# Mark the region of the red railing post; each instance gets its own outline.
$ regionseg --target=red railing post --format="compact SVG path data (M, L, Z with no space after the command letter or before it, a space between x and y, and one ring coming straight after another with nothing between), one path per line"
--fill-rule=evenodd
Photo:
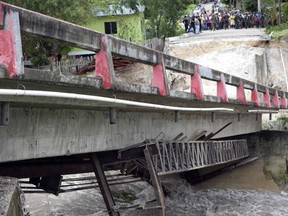
M195 63L194 68L194 75L191 76L191 93L197 94L196 95L197 99L199 100L203 100L204 96L203 98L203 90L201 76L199 73L199 65L196 65Z
M280 99L280 103L283 107L283 108L287 109L287 103L286 92L283 92L283 94L281 98Z
M4 12L4 8L1 2L0 3L0 59L0 65L4 65L4 66L9 77L20 76L24 73L24 67L22 57L23 56L22 52L22 48L20 28L19 13L8 8L5 14Z
M259 106L259 101L258 92L258 88L256 83L254 83L254 88L251 93L251 99L253 103L254 101L255 106Z
M239 81L239 86L237 88L237 93L236 97L238 101L239 99L244 106L246 103L245 90L244 92L243 82L241 78Z
M157 87L161 96L165 96L169 95L169 93L168 80L164 63L164 59L163 54L160 53L159 52L157 57L158 59L158 64L154 65L153 68L153 73L152 86Z
M275 93L272 99L272 102L278 110L280 107L279 103L278 90L275 90Z
M225 78L223 73L221 73L220 77L220 81L217 82L217 96L221 97L221 101L224 102L228 102L228 99L226 87Z
M264 103L266 103L268 108L271 108L270 93L268 88L266 88L266 92L264 94L264 100L263 98Z
M113 86L115 78L114 68L112 56L109 45L108 44L107 37L106 35L102 35L101 40L101 48L97 53L96 51L95 62L95 75L102 78L102 84L104 89L111 89Z

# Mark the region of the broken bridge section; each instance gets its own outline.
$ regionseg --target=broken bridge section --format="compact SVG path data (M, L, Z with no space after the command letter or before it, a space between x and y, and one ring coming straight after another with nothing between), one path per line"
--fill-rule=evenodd
M242 159L249 156L248 147L246 140L231 140L227 141L193 141L187 142L175 141L171 141L157 142L156 145L159 152L158 157L154 156L154 162L157 168L159 175L164 175L188 171L222 164Z
M173 140L153 141L149 141L149 146L156 146L158 153L153 155L153 162L156 169L158 175L166 175L190 171L232 162L243 159L249 156L248 146L246 140L205 141L177 141ZM148 170L148 166L144 158L135 160L134 163L143 168Z

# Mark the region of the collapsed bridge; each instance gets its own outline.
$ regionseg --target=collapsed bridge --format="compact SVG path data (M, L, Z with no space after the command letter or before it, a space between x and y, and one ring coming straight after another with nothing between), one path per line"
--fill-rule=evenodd
M287 109L287 92L275 89L170 56L161 52L154 50L82 27L4 3L0 2L0 108L0 168L0 175L30 178L32 182L56 193L60 192L61 175L75 173L95 172L106 205L110 215L118 215L117 211L113 211L114 203L103 169L119 169L128 174L134 174L134 170L146 170L155 189L162 214L165 215L165 203L158 175L176 173L240 160L250 155L246 140L218 140L227 137L261 131L261 113L276 111L281 108ZM21 39L21 32L43 37L95 52L95 69L93 77L75 73L65 74L59 69L44 70L24 67ZM147 76L151 78L151 85L142 85L126 82L119 82L115 76L119 61L149 65L151 72L147 71ZM168 70L190 77L190 92L173 91L170 87L167 75ZM209 80L216 85L215 95L204 95L202 80ZM162 142L154 138L162 133L166 135ZM227 93L227 88L235 94L231 99ZM188 135L179 138L179 133ZM153 140L148 143L142 140Z

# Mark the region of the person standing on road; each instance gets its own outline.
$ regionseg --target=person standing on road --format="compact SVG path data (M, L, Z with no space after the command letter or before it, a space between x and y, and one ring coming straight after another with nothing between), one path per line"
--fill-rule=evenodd
M229 20L230 16L226 13L228 12L226 12L223 17L224 19L224 29L228 29L229 27Z
M195 34L199 34L200 32L200 23L199 18L197 15L195 18Z
M202 27L203 29L202 20L201 16L198 15L197 17L199 22L199 32L202 33Z
M211 25L211 21L209 15L207 15L206 18L207 28L208 30L212 30Z
M186 34L188 32L189 22L189 17L186 15L185 15L182 22L184 23L185 29Z
M240 29L241 27L241 23L242 21L241 17L242 17L240 13L238 11L235 17L235 27L236 29Z
M212 25L211 32L212 30L215 31L216 30L218 23L218 15L219 14L215 13L212 15L211 22L211 27Z
M194 33L195 33L195 19L194 15L193 15L190 21L190 25L188 31L189 32L191 32L192 28Z
M230 26L231 28L235 28L235 16L233 12L230 17Z

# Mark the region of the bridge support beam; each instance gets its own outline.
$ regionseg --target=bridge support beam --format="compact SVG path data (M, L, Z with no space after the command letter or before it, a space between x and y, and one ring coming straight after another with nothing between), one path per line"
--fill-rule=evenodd
M147 147L143 150L144 152L145 158L150 176L151 180L152 180L152 184L154 188L155 194L157 201L157 203L161 209L161 216L166 216L166 212L164 195L161 184L152 159L151 154L149 147Z
M9 115L10 103L8 102L0 102L0 125L8 125L9 121Z
M94 172L96 176L98 184L99 184L100 190L102 194L106 207L108 211L109 216L120 216L120 214L114 210L115 203L111 192L106 178L102 167L98 158L97 153L92 153L91 156L91 160Z

